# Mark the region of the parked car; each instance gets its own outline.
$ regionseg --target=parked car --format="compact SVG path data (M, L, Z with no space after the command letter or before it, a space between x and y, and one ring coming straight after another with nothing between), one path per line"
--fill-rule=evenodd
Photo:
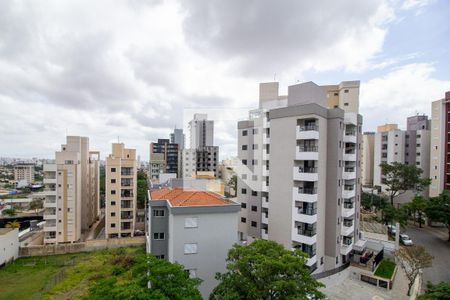
M397 234L396 233L396 226L394 225L389 225L387 226L388 228L388 233L392 234L393 235Z
M403 245L408 246L412 246L413 244L412 240L411 240L407 234L402 234L398 235L400 236L400 241Z

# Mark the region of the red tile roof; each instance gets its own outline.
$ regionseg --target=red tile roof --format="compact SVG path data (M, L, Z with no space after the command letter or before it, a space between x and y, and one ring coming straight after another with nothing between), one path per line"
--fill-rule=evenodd
M228 205L233 203L220 195L212 192L195 190L196 189L170 188L161 188L163 189L155 190L150 192L151 196L151 200L168 200L172 206L211 206Z

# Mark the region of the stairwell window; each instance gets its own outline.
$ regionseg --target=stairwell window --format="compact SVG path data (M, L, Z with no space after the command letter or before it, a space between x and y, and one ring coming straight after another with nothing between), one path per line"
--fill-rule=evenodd
M197 252L197 243L188 243L184 244L184 254L196 254Z

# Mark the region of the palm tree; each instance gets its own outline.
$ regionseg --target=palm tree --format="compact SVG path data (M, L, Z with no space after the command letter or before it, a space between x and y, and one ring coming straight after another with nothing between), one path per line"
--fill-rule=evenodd
M8 222L5 226L7 228L11 228L15 229L15 228L19 229L20 227L20 222L19 222L16 220Z

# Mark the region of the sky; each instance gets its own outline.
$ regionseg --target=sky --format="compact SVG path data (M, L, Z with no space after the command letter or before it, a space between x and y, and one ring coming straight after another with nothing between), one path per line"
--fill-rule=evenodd
M236 121L247 118L248 110L258 107L258 83L276 80L280 82L280 94L287 94L287 86L300 82L313 81L319 84L334 84L348 80L361 80L360 112L364 117L364 131L374 131L377 125L396 122L404 129L407 115L430 114L431 101L443 98L445 91L450 91L450 2L446 0L330 0L307 1L289 0L200 0L196 1L170 0L125 0L21 1L1 0L0 5L0 157L51 158L64 142L66 135L89 136L91 149L100 150L103 158L110 153L111 143L119 141L131 148L136 148L142 160L148 160L150 142L167 137L174 127L187 129L187 124L194 112L207 113L215 122L215 144L220 146L221 158L236 155Z

